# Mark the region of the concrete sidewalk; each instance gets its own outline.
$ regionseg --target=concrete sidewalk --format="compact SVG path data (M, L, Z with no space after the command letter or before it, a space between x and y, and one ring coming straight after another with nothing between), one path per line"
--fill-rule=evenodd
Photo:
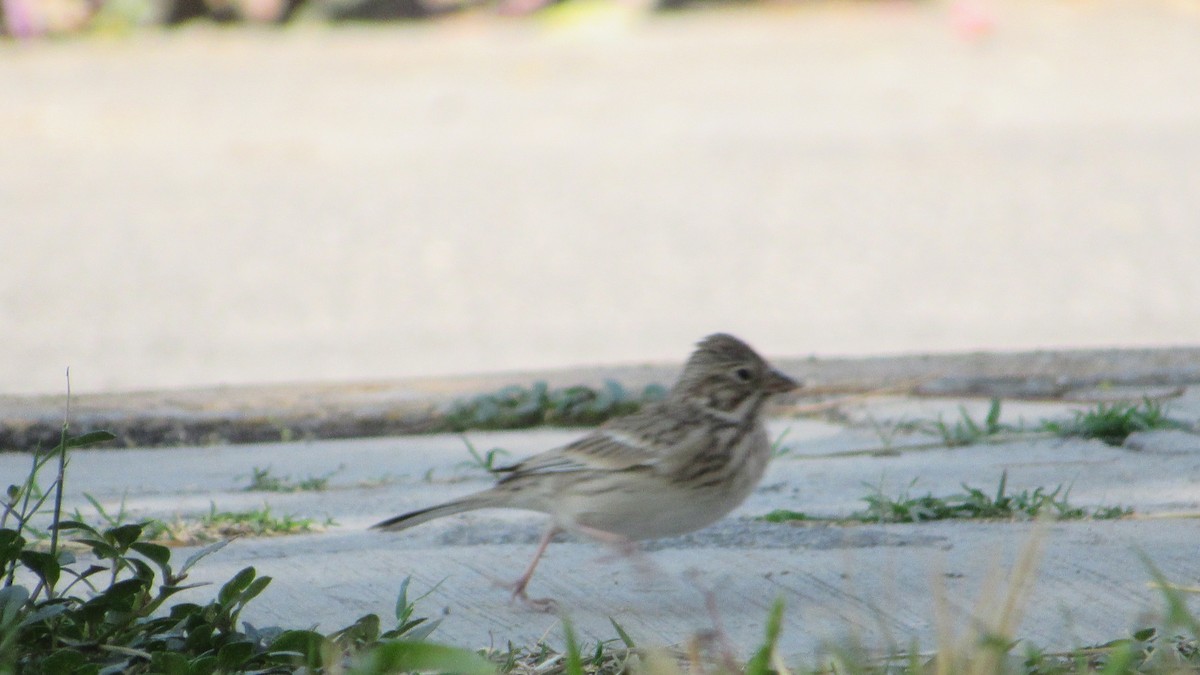
M1019 636L1052 650L1111 640L1148 624L1162 604L1137 553L1142 551L1174 582L1196 586L1200 519L1200 436L1181 432L1153 433L1134 438L1123 448L1097 442L1021 436L1003 443L951 448L930 446L931 436L910 430L908 422L957 419L962 405L976 420L984 416L988 402L979 399L878 397L845 403L829 418L775 418L770 431L785 442L758 491L734 514L704 531L646 546L658 572L646 578L589 542L554 543L531 586L532 595L554 597L588 640L614 638L610 616L645 644L676 644L709 627L700 589L712 590L729 637L744 651L758 643L769 604L781 596L788 606L782 646L789 657L811 656L825 640L853 635L872 646L935 646L935 587L944 591L952 615L967 613L981 593L994 588L1036 528L1032 523L959 521L901 525L773 524L753 519L775 509L799 510L816 517L840 517L865 507L861 499L877 487L890 496L960 493L962 482L992 493L1006 471L1009 493L1064 485L1077 507L1128 506L1136 510L1133 519L1056 522L1043 532L1044 553ZM74 452L69 471L67 506L89 512L86 493L114 512L123 503L130 517L163 517L270 506L274 513L334 519L337 524L320 534L235 541L199 566L191 579L221 582L248 564L275 580L243 617L256 625L340 627L371 611L389 617L401 579L412 576L412 594L435 588L416 613L444 619L434 637L468 647L557 640L560 619L513 606L495 581L515 578L531 555L544 518L517 511L484 511L443 519L397 535L366 532L365 527L385 517L485 487L491 479L469 463L463 440L451 434L350 440L158 449L93 450ZM576 430L543 430L467 434L479 450L502 446L516 459L576 438ZM1041 419L1063 419L1090 403L1005 401L1002 422L1032 427ZM269 493L244 491L255 467L297 480L330 474L330 489L322 492ZM1173 419L1200 421L1200 387L1192 386L1165 401ZM28 464L25 455L0 454L0 475L18 476ZM213 592L208 588L190 592L197 600Z

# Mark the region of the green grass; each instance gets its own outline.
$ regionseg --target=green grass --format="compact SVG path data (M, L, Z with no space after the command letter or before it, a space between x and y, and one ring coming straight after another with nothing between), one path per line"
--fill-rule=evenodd
M247 536L257 537L290 535L317 532L335 524L332 518L321 520L289 514L275 515L266 503L262 508L242 511L228 511L218 510L215 504L211 504L209 512L197 518L177 518L171 521L153 520L146 521L144 527L147 539L179 545L194 545L226 539Z
M1007 472L1003 472L996 489L988 492L962 483L962 493L937 498L931 494L912 496L909 490L915 485L916 479L896 497L884 493L882 486L872 486L872 492L861 499L868 504L866 509L835 520L835 522L889 523L910 523L954 519L1023 520L1046 516L1056 520L1093 519L1116 519L1132 514L1132 508L1118 506L1102 507L1090 511L1070 504L1067 497L1069 492L1061 484L1051 490L1042 487L1009 494L1007 487ZM758 518L768 522L819 520L801 512L785 510L776 510Z
M329 479L345 467L341 467L321 476L311 476L298 481L293 481L290 476L278 476L273 474L270 467L253 467L249 485L243 489L246 491L283 492L322 491L328 489Z
M198 517L178 517L173 520L145 519L134 521L126 511L124 497L115 512L110 512L92 495L85 493L84 497L95 510L101 524L110 528L116 528L136 522L142 529L143 536L146 540L175 545L197 545L234 537L251 536L275 536L319 532L336 523L330 518L321 520L289 514L275 515L266 503L262 508L242 511L230 511L218 510L215 503L211 503L209 512ZM89 519L76 508L72 516L73 520L84 523Z
M1000 423L1001 407L1000 399L992 398L989 409L984 418L979 421L973 419L964 406L959 406L959 418L949 423L944 420L942 415L938 416L937 420L928 425L927 429L940 436L947 447L955 447L973 445L987 438L1014 431L1012 427Z
M1195 430L1192 425L1169 417L1161 404L1148 398L1136 403L1126 402L1101 403L1090 409L1077 411L1070 420L1042 420L1033 426L1004 424L1000 421L1002 405L1001 399L992 399L985 415L977 420L962 405L956 418L948 420L940 413L935 420L900 421L886 426L868 414L867 422L882 442L882 449L871 453L892 454L898 451L943 447L963 447L986 443L993 444L1047 437L1096 439L1113 446L1120 446L1133 432L1160 429ZM933 435L939 439L938 443L898 445L896 439L901 432ZM867 450L855 454L868 454Z
M802 521L817 521L822 519L812 517L802 512L783 509L778 509L759 517L758 520L775 523Z
M1124 638L1054 653L1014 637L1019 617L1012 600L1027 591L1030 580L1015 573L1004 596L996 599L995 605L975 608L975 619L967 624L962 635L942 635L943 643L930 653L894 648L882 654L852 639L826 644L821 656L797 663L785 661L778 648L784 629L785 606L781 599L777 599L764 619L763 638L745 663L732 662L733 657L715 644L727 639L716 630L698 633L677 648L637 646L620 625L612 622L619 637L590 645L579 643L569 622L563 622L567 638L561 650L543 641L529 647L508 644L506 649L490 649L482 652L504 675L622 675L628 673L656 675L1180 675L1200 672L1200 621L1187 611L1180 592L1165 582L1151 564L1146 564L1159 582L1167 612L1160 627L1141 627Z
M464 434L462 439L470 455L471 459L464 462L460 465L467 467L480 469L489 473L496 473L499 468L496 463L500 457L508 456L510 453L506 450L499 448L493 448L481 454Z
M779 458L788 455L792 449L790 446L785 446L784 443L787 437L791 432L792 428L790 426L783 430L779 435L771 444L771 454L772 458Z
M1111 446L1120 446L1134 432L1162 429L1187 429L1188 425L1168 417L1162 405L1146 397L1139 403L1118 402L1109 404L1100 403L1096 408L1077 412L1070 421L1044 421L1041 428L1062 437L1075 437L1099 440Z

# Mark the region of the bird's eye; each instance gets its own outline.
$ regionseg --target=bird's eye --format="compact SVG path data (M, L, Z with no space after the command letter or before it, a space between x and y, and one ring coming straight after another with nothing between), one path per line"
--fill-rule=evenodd
M734 375L739 381L746 382L750 381L752 376L752 372L748 368L744 367L739 367L734 371Z

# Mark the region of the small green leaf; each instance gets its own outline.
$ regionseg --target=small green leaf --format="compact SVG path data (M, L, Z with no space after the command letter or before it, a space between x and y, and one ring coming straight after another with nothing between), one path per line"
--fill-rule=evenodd
M747 664L745 670L745 675L768 675L772 672L771 667L771 658L776 647L781 630L784 605L782 598L777 598L773 604L768 617L765 640L763 644Z
M42 672L51 673L77 673L86 663L86 656L79 649L65 648L54 652L41 661Z
M223 585L218 594L218 603L222 605L228 605L244 591L252 582L256 575L256 570L253 566L244 568L240 571L231 579Z
M94 554L98 557L106 559L118 559L121 555L121 551L104 540L98 539L85 538L74 540L78 543L89 546Z
M9 529L2 529L0 532L0 567L5 567L15 560L19 554L24 548L26 541L17 531Z
M431 633L442 623L442 619L428 620L423 618L418 621L409 623L403 630L397 631L396 637L403 635L406 640L419 641L426 640Z
M60 578L61 568L56 557L48 553L39 551L25 550L20 553L18 557L22 565L36 574L48 587L53 588Z
M165 574L169 564L171 556L170 549L162 545L148 542L136 541L130 543L129 548L145 557L163 569Z
M563 623L563 627L566 645L565 664L564 671L566 675L584 675L582 660L579 645L572 625L570 621L564 618Z
M127 524L111 528L104 533L105 539L113 543L117 548L123 552L129 548L129 546L140 538L142 531L142 524Z
M227 644L221 647L217 654L217 664L220 669L229 672L241 672L245 670L244 665L253 655L254 647L250 642L240 641Z
M381 622L378 616L374 614L368 614L361 617L354 623L330 635L331 639L343 646L374 643L379 639Z
M209 545L205 547L188 557L176 575L176 577L181 579L185 577L190 568L204 558L225 547L230 542L227 540L222 540Z
M622 626L611 617L610 617L610 622L620 638L627 648L632 650L637 648L635 643Z
M77 448L113 440L117 438L113 433L102 430L98 430L83 434L79 436L67 439L67 448Z
M0 627L6 626L15 621L22 608L29 598L29 592L25 587L18 585L13 585L0 588Z
M1115 646L1108 654L1108 661L1103 669L1099 671L1100 675L1124 675L1125 673L1136 672L1133 666L1135 659L1135 652L1133 646L1128 642L1124 642Z
M269 585L273 578L269 576L263 576L254 579L246 589L240 594L239 601L244 604L261 594Z
M125 610L131 607L136 596L147 588L148 584L144 579L133 578L124 580L111 585L102 593L85 602L85 606L92 608L103 608L107 610Z
M213 655L203 655L190 661L188 671L190 675L210 675L216 672L217 668L217 657Z
M160 651L151 653L151 670L166 675L190 675L191 671L187 658L182 654L176 652L166 651Z
M282 633L271 643L267 651L273 656L278 657L291 656L292 663L301 664L307 667L310 671L315 672L323 666L322 650L327 638L314 631L302 630L290 630Z
M78 530L87 534L94 539L103 539L102 535L97 529L86 523L75 520L65 520L59 522L57 528L60 532Z
M407 621L414 608L407 602L407 590L411 580L411 576L407 576L401 581L394 609L394 614L399 625Z

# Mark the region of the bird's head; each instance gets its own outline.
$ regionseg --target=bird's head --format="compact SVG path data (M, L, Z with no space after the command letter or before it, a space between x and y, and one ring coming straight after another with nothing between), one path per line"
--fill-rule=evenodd
M696 349L689 358L677 383L672 391L672 395L721 413L736 413L742 410L757 410L759 403L769 395L791 391L799 386L794 380L774 369L746 343L729 334L718 333L708 336L699 342Z

